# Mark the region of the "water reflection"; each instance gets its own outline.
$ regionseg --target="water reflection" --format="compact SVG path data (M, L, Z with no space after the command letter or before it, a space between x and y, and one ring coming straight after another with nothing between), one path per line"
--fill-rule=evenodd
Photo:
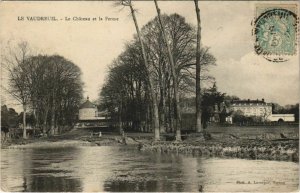
M297 190L298 186L298 164L290 162L266 161L231 159L203 158L172 154L146 153L140 152L134 149L130 149L122 147L82 147L76 148L69 147L67 148L53 148L45 149L39 148L19 150L13 149L1 150L1 188L5 191L28 191L32 192L55 191L74 191L79 192L84 191L88 192L101 191L121 192L122 191L152 191L171 192L190 191L194 192L198 191L200 186L203 186L203 191L290 191ZM256 182L267 182L269 183L263 184ZM242 182L248 183L249 180L251 184L243 184ZM274 182L283 182L278 184Z
M62 177L52 177L38 176L40 177L33 176L29 187L25 186L24 187L24 191L29 192L42 192L53 191L57 192L61 191L66 192L74 191L77 192L81 192L82 190L80 180L76 179L70 179Z

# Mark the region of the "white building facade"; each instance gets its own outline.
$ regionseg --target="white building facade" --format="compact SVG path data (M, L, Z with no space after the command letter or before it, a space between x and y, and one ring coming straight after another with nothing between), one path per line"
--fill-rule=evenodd
M271 103L267 103L263 100L265 99L259 100L253 100L247 99L249 100L242 100L232 101L232 102L231 106L233 111L240 111L246 116L252 116L261 117L265 119L268 119L272 114L272 105Z
M243 114L243 115L248 117L253 116L262 118L263 121L276 121L281 122L279 121L286 122L294 122L295 120L294 114L272 114L272 103L267 103L263 100L265 99L259 100L253 100L247 99L249 100L240 100L232 101L231 104L232 111L236 112L240 110Z
M100 117L99 114L98 110L96 105L89 101L89 97L88 96L86 102L83 103L79 108L79 121L97 120L103 119L105 117Z
M272 114L269 118L268 120L270 121L285 122L294 122L295 120L295 115L293 114Z

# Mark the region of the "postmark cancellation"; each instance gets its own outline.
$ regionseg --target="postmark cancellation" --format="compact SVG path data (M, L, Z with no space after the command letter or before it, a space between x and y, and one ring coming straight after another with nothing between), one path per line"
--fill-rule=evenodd
M297 42L298 16L297 18L298 9L297 4L257 4L256 8L253 33L255 42L254 45L255 52L259 55L261 55L268 60L274 62L283 62L288 60L290 56L296 55L297 49Z

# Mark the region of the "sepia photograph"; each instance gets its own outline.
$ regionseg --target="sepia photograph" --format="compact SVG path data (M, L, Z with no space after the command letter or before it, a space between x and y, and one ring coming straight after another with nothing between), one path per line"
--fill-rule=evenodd
M297 0L282 1L228 0L108 0L104 1L90 0L49 1L45 0L1 0L0 5L1 121L0 180L2 192L299 192L299 101L300 95L299 58L299 4Z

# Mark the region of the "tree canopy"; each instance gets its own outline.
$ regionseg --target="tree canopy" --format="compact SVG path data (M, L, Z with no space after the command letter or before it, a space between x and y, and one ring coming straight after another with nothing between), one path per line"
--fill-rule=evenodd
M157 17L152 20L142 27L141 32L147 54L148 66L141 65L143 59L139 43L135 35L132 41L127 43L124 50L113 62L110 66L108 75L99 95L102 109L108 111L115 120L122 120L123 127L135 130L150 131L153 120L153 109L151 105L152 98L149 92L149 83L146 77L148 72L153 82L153 87L159 106L160 126L161 132L168 131L174 131L174 94L173 89L174 79L172 78L170 64L166 47L161 43L163 40L162 33L159 26ZM176 82L180 96L180 101L185 97L195 95L195 63L196 35L193 26L187 23L184 17L177 14L165 15L160 16L164 24L167 40L170 45L174 60L176 75ZM209 66L216 64L216 60L207 47L201 47L201 62L203 70L201 76L203 82L213 80L213 77L209 76Z
M21 55L17 51L13 54L6 58L15 58L11 60L7 59L5 64L8 74L8 86L7 91L14 97L22 103L23 107L23 126L25 131L26 125L26 113L29 109L32 113L34 118L35 127L43 127L43 131L54 133L54 128L61 126L74 124L79 105L82 99L83 89L83 84L81 78L81 71L79 67L72 62L59 55L54 55L50 56L46 55L31 55L26 53L27 44L24 43L19 45ZM13 57L17 52L19 57Z

